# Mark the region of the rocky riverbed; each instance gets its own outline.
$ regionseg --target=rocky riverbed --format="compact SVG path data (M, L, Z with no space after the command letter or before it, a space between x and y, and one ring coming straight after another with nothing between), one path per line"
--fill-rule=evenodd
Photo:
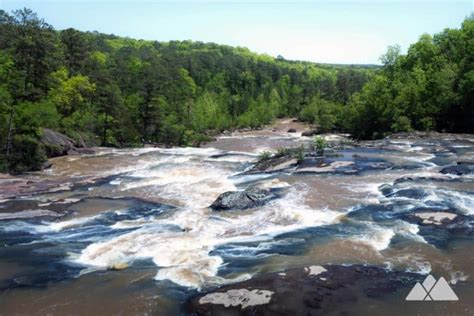
M310 127L288 120L282 120L263 130L228 133L201 148L95 149L91 152L51 159L52 168L15 177L3 175L0 180L0 314L161 314L246 315L275 314L389 314L473 315L474 246L472 225L474 218L474 136L430 133L401 134L371 142L353 142L345 135L322 135L329 144L324 157L282 155L264 164L257 163L265 152L282 153L281 148L309 147L313 137L303 135ZM437 278L444 276L459 297L458 302L438 302L433 306L424 302L404 302L410 288L429 273Z

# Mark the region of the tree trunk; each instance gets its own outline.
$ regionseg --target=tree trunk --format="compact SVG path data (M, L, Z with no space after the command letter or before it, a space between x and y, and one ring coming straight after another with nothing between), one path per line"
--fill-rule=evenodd
M188 100L187 105L187 127L190 128L190 119L191 105L190 100Z
M108 113L109 112L105 111L105 117L104 121L103 134L102 145L106 146L106 141L107 125L107 121Z
M5 151L7 158L10 154L12 137L13 122L14 110L15 110L14 106L11 106L11 109L9 119L8 128L6 146Z

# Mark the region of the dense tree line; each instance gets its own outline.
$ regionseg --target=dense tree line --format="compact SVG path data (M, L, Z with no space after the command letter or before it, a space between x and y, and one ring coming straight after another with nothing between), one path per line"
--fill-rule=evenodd
M433 36L426 34L422 35L418 41L410 46L406 55L401 55L399 46L389 47L388 51L381 59L383 65L383 71L378 74L367 83L360 92L354 94L348 111L350 112L346 127L355 136L361 138L375 138L384 136L389 133L414 130L474 133L474 15L472 14L462 22L461 29L447 29Z
M213 133L239 127L258 127L278 117L296 116L305 121L318 124L322 131L338 130L351 132L357 138L377 138L391 132L415 130L433 130L463 132L473 132L474 45L473 40L473 17L467 18L460 29L448 29L434 36L424 35L403 56L395 45L382 57L383 67L327 65L287 60L253 53L244 48L190 41L161 42L138 40L93 32L83 32L72 29L56 31L28 8L10 13L0 11L0 170L20 171L38 169L45 158L44 149L38 142L43 128L51 128L89 145L120 146L139 146L148 142L176 145L197 145Z
M422 35L418 41L410 46L406 55L401 55L399 46L389 47L387 53L380 58L384 67L362 86L358 86L360 81L351 81L353 77L344 75L344 85L358 85L351 90L353 94L346 95L344 99L331 100L316 94L300 112L300 118L314 123L318 123L323 131L335 129L350 132L355 138L370 139L383 137L391 133L418 130L424 131L459 132L474 133L474 15L465 19L460 29L446 29L442 32L433 36L426 34Z
M56 31L28 8L10 13L0 11L0 121L1 169L37 169L41 163L44 150L37 144L43 128L50 128L64 133L76 140L92 145L119 146L138 146L146 142L180 145L195 145L204 140L209 133L240 127L257 127L279 117L297 115L315 96L335 102L347 103L351 95L362 87L374 71L371 67L331 67L302 62L292 62L279 58L255 54L246 49L208 43L185 41L160 42L137 40L92 32L82 32L72 29Z

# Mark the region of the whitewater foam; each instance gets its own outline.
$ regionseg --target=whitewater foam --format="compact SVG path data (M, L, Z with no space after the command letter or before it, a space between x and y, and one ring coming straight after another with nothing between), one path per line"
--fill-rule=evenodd
M125 263L129 264L136 260L151 258L159 269L156 276L157 280L168 279L183 286L199 288L205 284L222 284L230 281L218 276L219 267L223 265L223 259L219 256L210 254L218 246L230 243L269 241L275 236L284 232L306 227L330 224L337 219L340 213L328 210L313 210L303 204L304 198L304 190L290 189L286 197L275 201L258 210L227 214L216 214L206 208L187 206L162 219L151 219L150 223L135 230L116 237L89 245L79 254L71 258L74 262L87 266L98 267L106 269L118 263ZM168 231L163 229L166 224L181 227L179 231ZM140 222L131 224L144 224Z

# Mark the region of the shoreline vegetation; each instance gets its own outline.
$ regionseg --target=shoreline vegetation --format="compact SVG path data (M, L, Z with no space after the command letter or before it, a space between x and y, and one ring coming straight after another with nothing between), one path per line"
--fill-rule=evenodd
M256 54L245 48L190 41L163 42L138 40L93 32L82 32L74 29L56 30L27 8L10 13L0 10L0 172L18 173L42 169L48 157L68 153L92 153L86 148L95 146L134 147L157 144L168 146L197 146L226 131L259 128L283 117L296 117L301 121L318 126L318 133L334 132L349 133L357 140L384 138L392 133L420 131L431 131L455 133L474 133L474 14L467 17L459 29L446 29L433 36L425 34L402 55L398 46L391 46L381 58L382 66L368 65L327 65ZM65 142L65 148L43 141L54 133Z

